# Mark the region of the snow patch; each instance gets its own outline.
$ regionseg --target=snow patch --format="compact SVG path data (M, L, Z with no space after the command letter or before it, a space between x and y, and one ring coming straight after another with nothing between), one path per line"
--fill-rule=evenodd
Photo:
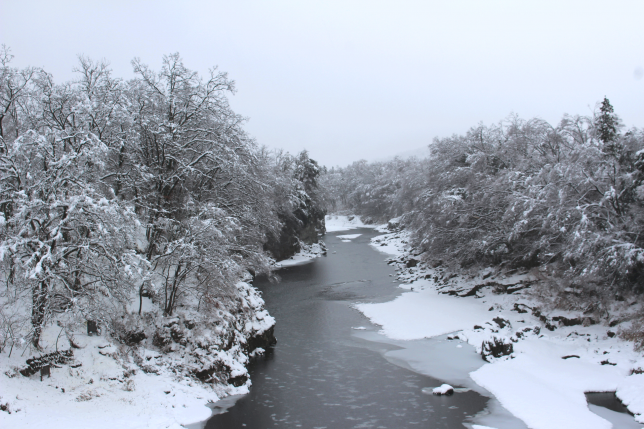
M381 225L370 225L364 224L359 216L328 215L325 218L325 224L327 232L333 232L344 231L361 228L376 228Z
M309 245L301 243L302 250L294 255L289 259L283 260L275 263L274 267L278 269L281 268L306 264L312 262L316 258L322 256L326 254L326 245L322 242Z
M392 339L409 340L433 337L471 327L475 324L484 322L490 318L490 314L482 303L474 298L464 299L458 299L439 294L434 290L429 288L421 290L404 293L392 301L383 303L356 304L355 307L374 323L382 326L381 333ZM425 279L415 283L420 288L420 282L429 283Z
M542 339L530 339L515 344L517 351L516 358L485 365L470 374L474 381L494 394L504 407L532 428L545 428L563 427L573 429L603 428L610 429L612 424L589 410L584 392L593 391L614 391L626 374L613 366L605 366L579 359L564 359L560 358L579 350L575 345L564 345Z

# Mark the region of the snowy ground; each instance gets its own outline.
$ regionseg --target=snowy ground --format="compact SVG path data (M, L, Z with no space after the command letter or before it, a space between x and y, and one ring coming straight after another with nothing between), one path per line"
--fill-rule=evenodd
M67 365L51 369L51 378L45 377L41 383L39 374L26 378L12 371L11 367L24 366L25 357L20 358L21 350L15 350L8 362L3 359L2 377L0 393L0 404L8 404L10 413L0 411L0 427L7 429L46 426L52 428L78 429L93 428L167 428L178 429L183 425L205 420L211 416L211 410L206 406L209 401L216 401L218 397L213 390L165 372L158 374L147 374L139 370L130 375L111 355L118 350L105 337L76 334L76 339L83 348L74 350L75 364L83 364L77 368ZM55 331L50 329L47 335L55 342ZM14 376L9 378L6 373Z
M442 342L432 343L432 347L468 347L480 354L483 341L489 341L494 337L513 346L513 354L497 358L489 357L489 364L478 357L478 363L467 361L460 368L469 368L469 377L479 386L492 393L508 411L534 429L565 428L569 429L640 428L644 422L644 374L631 374L644 368L644 358L633 350L633 345L618 338L615 334L619 328L585 322L571 326L562 326L578 319L580 315L560 312L534 315L531 310L540 304L529 295L531 279L528 274L506 276L487 269L473 276L453 276L439 269L426 268L405 252L407 237L403 231L373 238L372 246L395 257L389 261L397 266L405 293L391 302L356 305L372 322L382 327L381 334L392 340L413 340L454 333ZM607 392L614 391L636 418L610 411L602 407L588 406L584 392ZM407 360L405 365L440 379L440 369L428 361L434 359L431 355L408 350L397 354L393 352L388 358ZM452 374L442 380L452 383L459 378ZM472 384L468 380L461 380L465 386ZM489 427L511 427L500 424ZM478 422L488 425L491 420ZM471 426L479 429L487 426Z
M56 324L51 324L44 330L41 343L47 353L63 350L73 350L73 360L51 368L51 376L40 380L40 374L25 377L17 371L25 366L25 360L35 354L32 350L15 347L10 353L5 349L0 356L0 429L18 429L45 426L55 429L171 428L178 429L187 425L193 429L200 428L213 413L208 405L226 396L247 393L250 383L246 366L248 359L241 342L255 333L263 333L276 323L263 307L264 303L259 293L248 283L240 282L236 286L235 306L227 307L222 303L218 316L209 315L207 320L197 319L198 315L188 313L160 319L164 325L172 327L171 332L182 335L179 343L172 341L161 352L159 347L155 347L150 334L134 349L117 342L106 333L99 336L89 336L81 328L74 330L71 341ZM229 377L247 377L237 387L223 382L202 383L194 377L195 370L206 370L223 364L230 369ZM186 316L195 316L194 324L188 326ZM259 347L253 354L263 353ZM229 343L228 347L222 347L222 342ZM231 326L227 331L221 326Z
M311 262L316 258L326 254L326 248L324 242L320 242L309 245L301 243L302 250L294 255L288 259L276 262L275 261L274 267L279 269L280 268L288 267L292 266L301 265Z

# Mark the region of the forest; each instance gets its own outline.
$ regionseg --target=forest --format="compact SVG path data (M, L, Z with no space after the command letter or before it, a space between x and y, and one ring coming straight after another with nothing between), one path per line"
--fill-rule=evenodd
M636 129L625 130L608 98L597 104L593 117L566 115L554 126L539 118L527 120L512 115L497 124L473 126L463 135L434 139L429 146L430 154L426 159L396 159L385 162L356 162L345 168L331 168L322 179L330 210L356 213L375 223L394 218L411 233L411 244L424 261L434 266L442 265L457 270L494 266L506 269L532 269L541 278L540 291L555 307L609 318L612 305L617 302L628 304L638 301L644 288L644 131ZM642 341L641 324L636 324L630 335Z
M74 80L57 84L51 75L39 68L14 69L10 49L4 46L0 52L0 254L3 287L0 296L0 352L24 353L25 348L41 353L54 345L42 339L48 326L75 348L74 334L90 321L123 345L135 347L148 337L161 350L190 346L207 351L234 355L209 357L207 353L192 353L197 370L184 370L203 381L239 384L246 380L234 374L235 362L245 363L253 348L271 340L272 324L256 291L248 284L256 274L271 275L273 260L288 258L324 233L324 207L316 185L321 169L305 152L294 155L261 147L243 130L244 118L231 110L227 97L235 91L234 82L214 67L205 78L185 67L179 54L164 56L162 69L156 72L136 58L131 62L136 77L127 81L113 76L108 63L79 56Z
M92 322L124 347L119 358L155 373L137 346L146 340L163 353L181 352L182 362L165 362L176 372L215 385L247 385L248 377L245 367L255 350L272 344L273 320L251 282L259 274L277 280L274 262L287 259L324 235L326 212L361 215L364 222L393 224L410 232L412 252L428 265L461 272L493 266L505 270L528 269L541 280L532 289L556 308L583 312L608 321L616 305L631 306L644 291L644 130L626 130L606 97L598 104L592 117L565 115L556 126L538 118L527 120L512 115L495 125L477 125L462 135L433 139L428 157L375 162L359 161L342 168L321 166L304 151L295 155L261 146L244 131L245 118L232 111L227 98L235 92L235 83L215 67L204 77L186 67L178 53L165 56L158 72L136 59L131 62L135 77L127 81L113 75L108 63L79 56L73 81L58 83L44 69L12 67L10 49L0 50L0 267L3 285L0 295L0 353L51 352L53 339L44 340L46 329L54 331L57 353L61 335L72 349L80 347L73 334ZM634 324L621 335L644 346L640 309Z

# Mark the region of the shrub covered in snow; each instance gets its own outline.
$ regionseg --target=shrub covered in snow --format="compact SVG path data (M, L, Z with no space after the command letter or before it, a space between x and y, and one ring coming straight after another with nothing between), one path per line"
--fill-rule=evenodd
M483 341L481 348L481 355L483 359L489 362L493 358L498 358L509 355L513 353L513 346L512 342L508 339L503 337L498 337L494 336L489 340Z

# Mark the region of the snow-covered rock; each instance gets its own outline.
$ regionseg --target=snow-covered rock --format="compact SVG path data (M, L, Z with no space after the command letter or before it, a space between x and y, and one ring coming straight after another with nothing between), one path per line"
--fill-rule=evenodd
M442 385L433 389L432 392L435 395L450 395L454 393L454 389L451 385L447 384L442 384Z

